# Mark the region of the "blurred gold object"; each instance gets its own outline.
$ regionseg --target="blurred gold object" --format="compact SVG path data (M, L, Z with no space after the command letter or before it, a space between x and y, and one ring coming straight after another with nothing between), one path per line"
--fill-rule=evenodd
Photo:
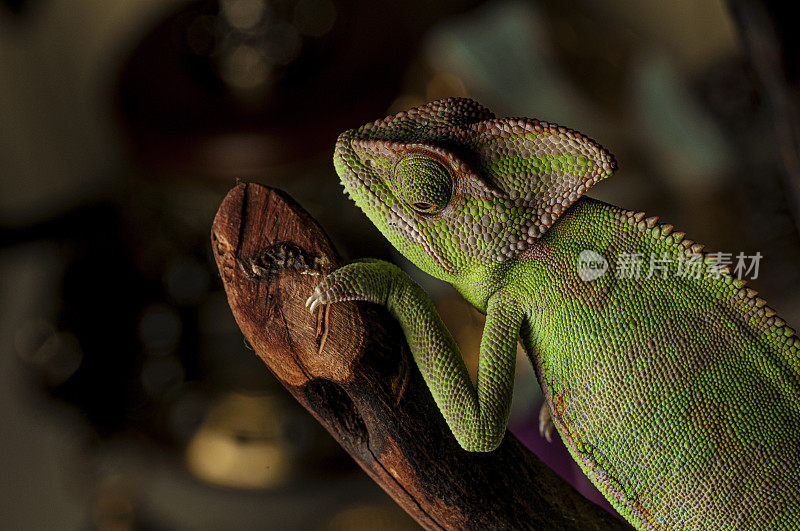
M469 93L466 88L464 82L456 75L450 72L444 71L436 71L426 84L426 100L431 101L442 98L449 97L468 97Z
M125 531L134 529L134 514L136 502L136 495L134 486L129 477L121 474L114 474L103 479L100 483L97 495L91 510L92 520L97 530L106 531Z
M386 531L402 531L420 529L415 523L396 506L392 505L369 505L363 504L346 508L335 514L321 528L325 531L347 531L355 529L380 529Z
M198 478L217 485L240 488L268 488L283 484L291 477L295 462L290 443L286 439L282 428L284 415L279 400L273 397L231 393L222 397L210 408L209 413L187 448L186 457L188 468Z

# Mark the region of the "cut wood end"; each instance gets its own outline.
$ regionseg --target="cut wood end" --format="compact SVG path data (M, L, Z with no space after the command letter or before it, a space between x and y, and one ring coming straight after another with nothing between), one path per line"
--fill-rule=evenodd
M352 303L323 308L312 315L305 306L305 300L327 273L339 266L341 261L323 230L293 199L283 192L253 183L242 183L233 188L224 199L214 219L211 235L213 252L231 308L238 325L257 354L286 385L299 386L316 377L340 381L350 375L350 366L363 340L356 331L360 331L359 315ZM352 353L351 357L341 357L340 352Z

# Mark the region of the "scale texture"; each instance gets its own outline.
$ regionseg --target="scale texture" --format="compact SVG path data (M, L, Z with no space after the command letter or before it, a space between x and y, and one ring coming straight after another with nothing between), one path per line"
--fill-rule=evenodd
M576 461L621 514L639 529L800 529L800 338L757 294L702 252L702 247L654 218L582 197L586 190L615 171L615 159L597 143L569 129L527 118L497 118L483 106L466 99L447 98L344 132L337 141L333 162L347 192L388 240L422 270L455 286L487 319L480 347L477 389L471 382L459 350L424 291L393 264L375 260L356 262L331 273L308 299L313 312L318 305L347 300L365 300L385 305L400 322L423 377L458 443L467 451L491 451L500 443L506 428L513 386L516 344L522 340L542 386L553 423ZM608 263L621 256L657 257L658 270L637 275L581 274L579 258L587 254ZM694 263L693 275L679 269Z

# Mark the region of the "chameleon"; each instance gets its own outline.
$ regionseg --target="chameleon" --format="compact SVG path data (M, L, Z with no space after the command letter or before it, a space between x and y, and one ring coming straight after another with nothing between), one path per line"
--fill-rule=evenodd
M800 340L790 326L715 255L656 218L589 198L585 191L617 170L615 158L594 140L568 128L529 118L498 118L478 102L449 97L341 133L335 146L333 163L346 192L390 243L421 270L454 286L465 299L486 316L479 351L477 385L473 385L460 352L425 291L395 264L378 260L355 261L336 270L319 283L306 303L311 309L349 299L383 304L400 324L415 362L459 446L469 452L491 452L501 443L506 429L514 383L517 343L523 345L545 396L542 421L555 427L575 461L619 513L637 529L800 529ZM611 274L607 264L623 254L656 261L658 268L639 276ZM595 265L582 270L581 259Z

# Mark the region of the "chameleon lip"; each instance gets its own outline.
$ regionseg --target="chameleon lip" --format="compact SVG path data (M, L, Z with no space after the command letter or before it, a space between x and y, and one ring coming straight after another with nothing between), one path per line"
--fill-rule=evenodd
M337 152L347 168L347 175L354 177L355 181L365 189L370 196L374 198L382 204L388 212L395 214L402 226L396 222L391 226L398 228L407 228L415 237L412 241L420 244L429 256L433 258L439 266L449 273L454 273L452 266L432 247L425 235L410 223L395 213L393 209L382 199L376 194L370 188L348 162L338 148ZM341 179L346 189L348 184L346 179ZM350 192L350 197L355 201ZM391 222L387 221L387 225Z

